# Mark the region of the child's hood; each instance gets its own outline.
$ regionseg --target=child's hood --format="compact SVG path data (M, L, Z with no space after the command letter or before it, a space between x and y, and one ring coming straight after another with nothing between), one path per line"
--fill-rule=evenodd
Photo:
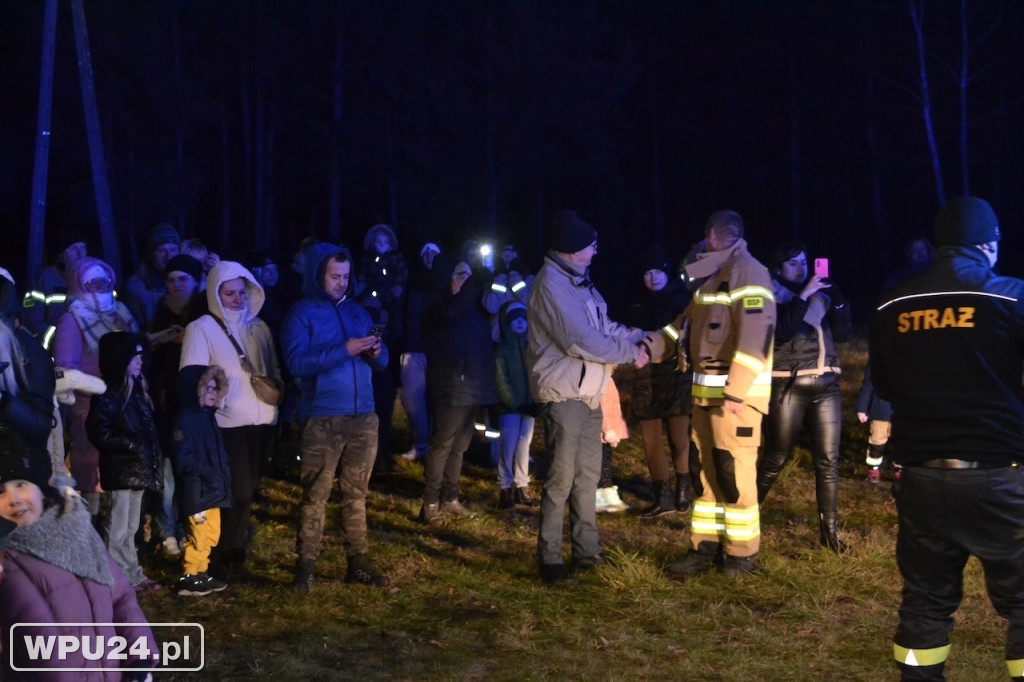
M201 410L201 399L204 395L206 386L211 379L215 380L217 384L217 402L222 401L227 393L227 379L225 371L219 366L188 365L180 370L178 376L178 393L179 403L183 409L196 410Z

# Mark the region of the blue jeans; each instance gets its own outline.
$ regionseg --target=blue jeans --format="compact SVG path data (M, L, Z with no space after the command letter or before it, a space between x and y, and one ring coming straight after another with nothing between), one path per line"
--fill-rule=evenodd
M406 352L401 355L401 369L400 376L402 404L407 414L413 434L413 440L417 455L423 456L429 448L430 435L429 412L426 391L426 355L422 353Z
M575 561L596 556L600 553L600 544L596 521L596 492L600 471L602 450L601 441L602 412L600 408L591 409L582 401L571 400L548 404L546 416L547 437L553 457L544 486L540 510L540 522L538 538L538 557L542 564L563 564L562 543L565 503L569 501L572 554Z
M535 421L533 417L513 412L500 416L500 445L497 466L499 488L503 490L513 487L529 486L529 475L528 471L530 451L534 430Z
M134 586L143 582L146 578L139 563L134 538L139 526L141 508L144 490L109 490L110 504L109 512L103 523L103 529L108 551L129 582Z

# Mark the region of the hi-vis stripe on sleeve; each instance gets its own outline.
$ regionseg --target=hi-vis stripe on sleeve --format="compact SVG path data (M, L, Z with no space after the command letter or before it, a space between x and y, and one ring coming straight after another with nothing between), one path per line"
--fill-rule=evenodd
M730 305L737 300L744 299L751 297L760 298L774 302L774 296L772 291L768 288L756 285L749 285L728 292L696 293L693 299L694 303L701 305L710 305L717 304Z
M495 283L491 283L491 290L497 293L504 294L507 292L507 288L501 284Z
M742 352L736 351L733 358L733 362L748 368L753 371L759 374L765 372L766 368L764 362L754 357Z

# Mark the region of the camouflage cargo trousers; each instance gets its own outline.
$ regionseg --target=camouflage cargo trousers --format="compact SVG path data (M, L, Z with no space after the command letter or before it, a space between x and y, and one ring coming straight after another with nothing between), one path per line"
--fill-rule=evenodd
M321 550L326 504L330 496L335 476L339 481L341 496L341 524L347 555L367 553L365 500L372 468L377 454L378 418L375 413L354 416L313 417L308 420L302 432L300 477L303 488L303 496L299 513L299 523L296 551L301 558L316 560Z

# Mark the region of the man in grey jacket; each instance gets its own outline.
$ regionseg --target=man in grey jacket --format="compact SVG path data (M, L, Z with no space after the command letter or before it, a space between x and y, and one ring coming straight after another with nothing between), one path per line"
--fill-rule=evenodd
M615 365L632 362L638 369L649 362L649 354L641 343L645 332L615 323L607 318L607 305L589 279L589 266L597 250L597 231L573 212L565 209L554 216L552 246L534 282L528 304L530 384L533 395L543 405L548 443L553 457L544 488L541 505L538 551L541 579L552 585L569 577L561 551L565 502L569 503L573 571L585 571L603 562L596 523L595 497L601 462L601 398Z

